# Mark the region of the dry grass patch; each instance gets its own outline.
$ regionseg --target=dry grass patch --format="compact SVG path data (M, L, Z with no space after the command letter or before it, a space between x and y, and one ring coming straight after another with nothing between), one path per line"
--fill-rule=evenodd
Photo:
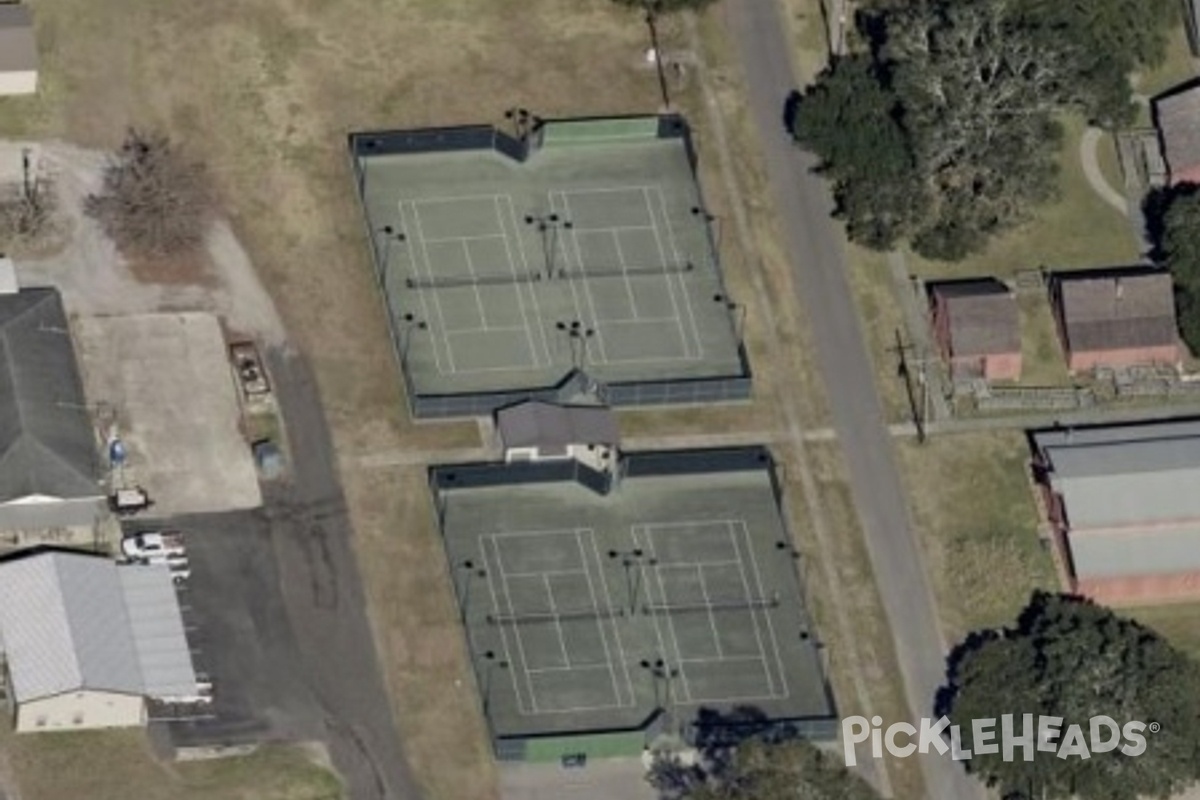
M1049 300L1044 292L1019 294L1017 298L1022 345L1022 383L1032 386L1070 385L1071 381Z
M1119 614L1130 617L1157 630L1179 648L1194 658L1200 659L1200 603L1181 603L1166 605L1120 609Z
M1050 555L1037 537L1038 519L1028 475L1028 448L1021 432L998 432L946 435L930 439L923 446L907 440L897 443L901 469L908 488L947 638L953 641L974 630L999 626L1014 620L1034 589L1058 587Z
M332 773L310 762L299 748L267 747L247 756L191 763L163 763L154 758L143 730L21 735L6 733L1 738L22 800L63 800L67 798L86 798L90 800L297 800L337 800L343 797L341 786Z
M819 442L805 447L817 483L819 496L830 525L832 563L820 567L808 566L804 571L809 602L829 657L830 675L839 703L838 713L843 717L854 714L879 715L888 720L908 719L911 715L907 705L890 633L855 512L850 486L838 444ZM795 531L806 563L814 557L817 546L813 530L801 513L803 492L795 476L794 452L783 457L787 495L793 499L790 524ZM885 766L896 799L924 797L922 775L917 761L886 757ZM838 625L834 603L842 607L850 621L852 641L847 641ZM861 677L872 707L862 708L853 677L856 673Z

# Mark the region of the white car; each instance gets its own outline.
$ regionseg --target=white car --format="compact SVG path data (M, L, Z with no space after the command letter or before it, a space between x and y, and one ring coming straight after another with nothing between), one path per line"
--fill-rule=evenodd
M121 543L122 554L128 558L153 563L167 563L186 559L186 551L181 532L143 532L124 536Z

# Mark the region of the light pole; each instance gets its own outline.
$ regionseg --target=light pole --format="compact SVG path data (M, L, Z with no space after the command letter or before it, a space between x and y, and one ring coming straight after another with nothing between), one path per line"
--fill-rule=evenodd
M390 272L392 247L396 243L403 243L407 242L407 236L391 225L385 225L378 230L385 240L383 259L380 268L379 282L386 298L388 298L388 273Z
M652 566L657 564L657 559L653 558L646 559L643 563L644 552L640 547L629 551L609 550L607 554L610 559L615 560L620 557L625 574L627 589L629 595L630 615L636 614L637 600L641 586L642 572L639 568L636 572L632 569L635 565L639 567L644 563Z
M732 313L734 318L734 328L735 336L739 343L742 341L744 334L744 329L746 313L746 306L733 300L728 295L721 293L715 293L712 298L715 303L724 305L726 309Z
M558 249L560 229L569 230L573 228L573 222L563 219L557 212L551 212L547 214L525 214L524 221L527 225L535 226L541 238L544 260L544 266L547 280L555 277L556 257Z
M567 337L571 356L572 367L581 370L586 363L587 349L587 343L595 334L594 328L585 328L580 320L556 321L556 329ZM579 356L576 355L576 342L579 342Z
M699 206L693 206L690 210L691 214L700 219L707 225L711 225L714 233L714 243L719 252L721 243L722 225L722 221L720 217L709 212L706 208Z
M497 658L497 654L493 650L488 650L483 654L485 661L485 667L483 697L483 712L490 725L490 697L494 670L498 668L504 670L508 669L510 663L506 660Z
M644 19L647 25L651 42L660 90L665 110L670 110L671 104L666 78L662 62L662 54L659 44L656 24L659 7L657 0L643 0L645 15Z
M465 559L456 565L456 569L466 577L459 583L458 591L460 602L460 620L469 633L469 628L467 624L467 618L473 577L483 578L487 576L487 570L481 567L477 568L476 563L469 559Z
M666 705L665 711L671 728L674 729L674 695L672 683L674 678L678 677L680 673L679 668L670 666L660 657L652 659L644 659L639 662L641 667L650 673L654 682L655 704L660 706L659 691L658 687L660 679L664 684Z
M407 358L413 330L427 330L429 325L423 320L417 319L413 313L407 312L398 318L399 324L398 334L401 364L407 370Z

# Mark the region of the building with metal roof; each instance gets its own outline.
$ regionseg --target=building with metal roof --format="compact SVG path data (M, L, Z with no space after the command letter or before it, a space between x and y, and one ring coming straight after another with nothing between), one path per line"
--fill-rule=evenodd
M1021 342L1018 309L1014 294L1004 283L992 278L933 283L928 288L934 334L954 379L1019 380L1022 366Z
M65 551L47 551L0 562L0 645L17 732L135 726L146 723L146 699L177 701L193 699L198 695L197 681L169 568L165 566L122 565L101 556Z
M530 399L502 409L496 413L497 430L508 462L574 459L602 472L611 469L619 443L619 431L614 413L607 407L596 405L559 405Z
M1200 494L1194 490L1200 483L1200 420L1176 422L1038 431L1030 435L1035 453L1034 462L1054 540L1070 589L1109 602L1147 602L1200 595Z
M1182 352L1177 327L1172 279L1168 272L1149 267L1131 267L1055 274L1052 281L1053 310L1070 371L1078 374L1099 367L1120 368L1135 366L1176 366L1182 358Z
M11 3L0 3L0 95L19 95L35 93L37 89L38 57L32 16L27 6Z
M90 418L67 318L59 293L52 288L31 288L0 295L0 530L35 528L57 528L92 524L103 509L104 500L96 438Z

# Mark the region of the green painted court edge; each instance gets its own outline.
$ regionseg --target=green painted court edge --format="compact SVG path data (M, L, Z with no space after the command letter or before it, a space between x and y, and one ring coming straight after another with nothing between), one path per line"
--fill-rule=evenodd
M557 762L567 755L582 754L592 759L640 756L646 745L646 734L641 731L622 732L570 735L547 737L529 737L513 740L501 740L497 742L497 750L502 753L510 760L521 760L529 762ZM510 750L510 745L517 745Z

